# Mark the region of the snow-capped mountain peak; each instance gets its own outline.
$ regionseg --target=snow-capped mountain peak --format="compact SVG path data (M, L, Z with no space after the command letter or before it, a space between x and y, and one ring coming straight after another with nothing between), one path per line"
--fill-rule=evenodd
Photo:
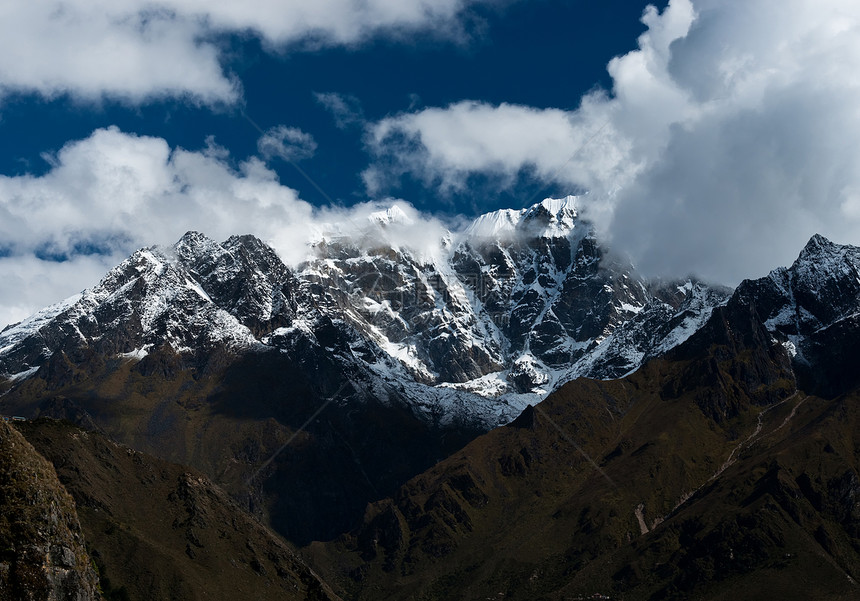
M476 239L487 240L495 240L504 239L514 235L523 213L522 211L511 209L503 209L484 214L475 219L463 232L462 237L465 240L472 240Z
M304 363L306 353L324 354L380 392L396 385L412 391L420 412L444 411L437 403L475 407L475 419L494 422L511 418L572 376L615 377L637 368L643 360L683 341L726 295L698 284L662 289L640 278L630 265L606 259L590 225L578 217L575 197L545 200L527 209L495 211L477 218L468 229L428 256L387 242L384 235L365 245L348 236L316 245L316 256L291 271L270 247L252 236L236 236L220 244L198 232L188 232L173 247L141 249L104 277L101 283L70 303L47 311L0 335L0 375L30 373L55 353L77 345L112 357L140 358L147 350L167 342L174 351L199 356L221 347L233 354L251 352L288 352ZM359 237L400 225L410 227L408 214L395 205L371 215Z
M394 204L384 210L376 211L370 214L368 218L372 223L384 226L395 224L411 225L415 222L403 210L400 206Z
M522 220L524 224L528 224L532 228L536 228L546 237L567 235L574 227L577 219L576 196L568 196L561 199L548 198L526 210Z
M520 210L503 209L484 214L475 219L463 232L462 240L509 240L516 237L539 238L565 237L571 233L578 221L576 203L578 196L568 196L560 199L548 198L532 206Z

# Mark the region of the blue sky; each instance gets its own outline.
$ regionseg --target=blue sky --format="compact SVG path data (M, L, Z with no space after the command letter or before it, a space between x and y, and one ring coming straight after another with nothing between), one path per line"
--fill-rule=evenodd
M254 0L241 3L224 0L8 0L0 13L0 311L0 327L92 284L139 246L171 243L191 228L219 239L249 231L271 243L290 264L305 256L308 240L336 224L342 228L382 206L398 203L433 236L485 211L525 206L549 195L584 194L579 209L611 247L629 254L645 274L676 277L692 274L731 285L789 262L815 231L844 243L860 243L860 115L855 108L860 85L860 7L855 0L675 0L652 3L624 0Z
M334 116L317 95L336 94L345 98L367 123L422 107L443 106L466 99L496 104L505 102L541 108L576 109L583 94L596 87L612 88L606 65L612 57L636 49L636 38L646 29L639 19L647 3L642 0L536 0L469 6L460 18L464 32L453 39L433 30L416 30L406 38L378 33L358 43L305 49L300 42L277 49L262 47L265 42L253 34L232 32L218 35L221 68L241 83L241 99L232 105L216 106L195 104L176 97L147 99L136 102L107 94L91 102L60 91L51 101L34 92L15 93L4 100L0 125L0 172L6 175L43 174L51 168L41 155L61 148L67 141L85 138L96 129L115 125L122 131L163 138L171 145L193 150L204 148L210 135L238 161L257 153L258 126L264 129L282 124L308 132L318 144L315 154L300 164L308 179L284 161L271 163L282 183L298 191L302 199L319 206L333 202L349 205L387 195L402 196L423 210L470 213L516 204L519 199L503 190L501 198L481 197L469 191L441 198L435 189L408 178L369 194L360 176L371 160L364 146L362 120L339 127ZM546 182L547 193L565 191ZM535 189L543 182L527 181Z

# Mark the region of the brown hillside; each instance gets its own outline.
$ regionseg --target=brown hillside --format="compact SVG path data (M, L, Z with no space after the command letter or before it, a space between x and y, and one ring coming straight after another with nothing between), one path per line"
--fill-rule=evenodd
M66 423L41 419L21 427L34 446L55 464L59 477L78 503L81 524L102 575L102 584L108 599L150 601L180 599L184 601L253 599L266 600L332 600L337 598L284 542L232 502L226 494L200 474L181 466L165 462L118 444L95 432L86 432Z
M0 420L0 601L94 601L100 599L98 578L86 549L74 502L58 480L53 466L36 451L15 428Z
M860 393L825 401L796 390L788 358L760 326L753 307L731 306L716 311L708 326L666 360L655 361L625 379L607 382L581 380L570 383L509 426L489 433L402 487L392 498L370 505L361 528L328 544L314 544L310 550L328 581L355 599L523 599L585 599L597 594L614 599L855 599L860 597L860 461Z

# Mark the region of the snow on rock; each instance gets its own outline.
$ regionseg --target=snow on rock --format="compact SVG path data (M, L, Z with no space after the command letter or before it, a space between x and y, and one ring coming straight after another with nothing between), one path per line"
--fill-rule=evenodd
M82 294L76 294L58 303L49 306L41 310L17 324L12 324L0 331L0 356L9 351L26 338L35 335L38 331L80 300Z
M511 419L573 376L614 378L637 368L642 362L682 342L706 320L712 308L725 301L727 293L690 281L660 287L639 277L629 262L607 256L589 223L579 218L575 196L546 200L524 209L495 211L479 217L459 233L445 233L436 250L428 253L380 242L388 226L413 223L398 205L371 214L352 234L345 225L330 228L340 234L322 237L310 248L310 258L294 271L286 267L271 248L252 236L235 236L220 244L197 232L188 232L174 246L143 248L110 272L94 287L0 332L0 374L29 374L60 348L85 345L110 356L139 361L154 348L167 342L176 352L198 354L223 346L235 353L270 350L290 354L301 362L303 353L325 354L381 400L402 398L428 420L476 420L490 427ZM367 244L374 231L381 235L374 244Z
M384 226L394 224L404 224L409 225L415 222L397 205L393 205L385 210L372 212L367 218L372 222Z

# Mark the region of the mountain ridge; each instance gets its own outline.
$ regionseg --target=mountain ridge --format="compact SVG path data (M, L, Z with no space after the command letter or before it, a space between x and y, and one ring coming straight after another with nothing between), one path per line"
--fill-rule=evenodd
M335 239L315 245L316 257L291 270L271 248L252 236L233 236L221 245L196 232L189 232L171 247L142 249L111 271L99 285L0 332L0 372L15 382L33 375L55 350L69 346L93 346L97 352L139 358L157 343L168 342L177 352L192 353L218 344L240 352L275 348L308 331L307 323L332 318L354 353L345 360L369 369L377 377L417 382L438 389L422 396L447 397L452 389L484 396L475 417L490 426L512 419L528 402L535 402L566 379L583 375L612 378L636 368L644 358L676 344L691 328L650 328L660 334L635 332L637 321L669 323L680 313L700 321L727 296L724 290L689 281L662 288L681 290L682 299L637 277L630 265L608 259L600 247L589 224L578 219L575 197L545 201L514 213L513 237L504 241L478 236L458 236L445 256L422 260L408 250L382 247L369 252L347 240ZM627 325L623 339L602 344L621 325ZM398 224L387 211L380 227ZM489 214L475 220L467 232L493 216Z
M608 381L574 379L504 428L497 428L403 485L394 495L368 506L362 526L331 542L313 544L309 550L328 580L355 599L372 599L382 590L388 599L578 599L730 599L734 598L849 599L857 596L860 541L860 472L855 445L860 438L859 388L851 383L834 397L816 397L815 383L796 376L800 364L766 319L774 305L769 294L759 298L749 292L767 283L768 277L744 283L725 305L716 308L706 324L684 342L625 378ZM817 281L823 293L839 270L827 270ZM810 257L803 255L795 267L808 267Z
M813 236L792 265L740 284L731 294L696 282L646 282L621 260L607 255L585 223L575 235L472 244L451 241L450 262L421 261L400 247L368 249L344 239L323 245L304 271L288 269L259 239L237 236L220 245L192 231L171 249L144 249L110 273L101 286L0 334L4 371L24 374L0 383L2 411L71 419L159 457L198 468L254 516L306 550L326 582L345 598L462 598L567 599L597 594L627 598L734 598L742 591L780 590L788 598L852 598L860 557L860 473L856 455L860 385L854 371L860 337L860 249ZM483 372L483 387L498 384L498 394L483 396L460 391ZM531 401L566 378L572 379L539 403ZM622 375L604 380L579 377L597 373ZM435 364L452 370L443 383Z

